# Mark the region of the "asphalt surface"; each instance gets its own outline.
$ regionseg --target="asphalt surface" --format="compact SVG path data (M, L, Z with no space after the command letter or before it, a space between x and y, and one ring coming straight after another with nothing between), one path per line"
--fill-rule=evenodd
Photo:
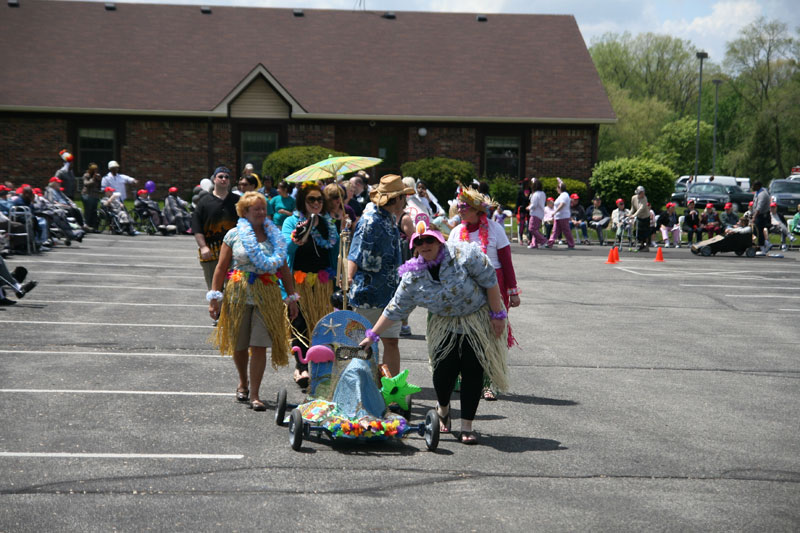
M287 429L273 424L273 400L279 387L288 387L290 401L302 401L289 369L267 370L261 396L270 400L268 412L258 414L233 401L236 379L232 361L216 355L207 340L211 330L193 238L91 235L82 242L38 256L13 256L8 266L25 265L40 285L16 306L0 308L0 473L0 531L309 531L314 530L419 531L797 531L800 527L800 327L800 253L789 251L785 258L699 257L684 249L664 250L665 263L654 263L655 254L622 254L621 264L605 265L609 249L596 246L532 251L512 245L523 305L510 313L521 347L510 352L513 391L496 402L481 402L476 423L481 445L467 447L444 435L436 453L427 452L423 439L413 434L398 442L363 444L307 440L299 452L290 450ZM413 423L435 404L424 341L424 311L411 314L412 338L400 340L403 366L410 369L409 381L424 388L414 401Z

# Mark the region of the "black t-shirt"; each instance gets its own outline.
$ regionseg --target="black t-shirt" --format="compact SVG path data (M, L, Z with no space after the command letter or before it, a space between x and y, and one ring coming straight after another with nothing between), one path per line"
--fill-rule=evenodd
M224 200L211 193L203 196L192 216L192 232L203 234L207 245L210 249L212 254L212 260L216 260L225 235L228 231L236 226L239 217L236 212L236 206L239 196L229 193Z

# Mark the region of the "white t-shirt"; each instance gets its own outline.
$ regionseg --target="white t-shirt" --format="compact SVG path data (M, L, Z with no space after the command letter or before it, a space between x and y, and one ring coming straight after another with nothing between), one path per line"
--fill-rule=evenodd
M542 191L535 191L531 197L530 203L528 209L531 217L536 217L541 220L544 218L544 210L546 202L546 194Z
M486 253L493 267L497 269L501 268L497 252L497 250L511 245L502 225L492 220L488 220L488 238L489 240ZM455 227L449 235L448 242L455 243L460 241L461 229L465 223L462 223ZM480 241L479 230L469 233L469 241L477 243L480 247Z
M570 203L571 201L569 194L566 192L562 192L556 199L554 203L554 209L558 209L560 204L564 204L564 207L560 211L556 211L555 216L555 220L570 219L571 217Z

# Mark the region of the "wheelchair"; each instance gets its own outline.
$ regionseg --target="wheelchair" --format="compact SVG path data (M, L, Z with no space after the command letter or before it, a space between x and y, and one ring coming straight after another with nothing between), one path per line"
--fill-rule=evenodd
M109 210L101 206L98 206L98 231L102 233L107 229L114 235L120 235L125 233L125 231L117 216Z
M132 220L134 228L138 231L150 235L154 235L159 232L159 228L154 224L150 215L149 210L140 210L134 208Z

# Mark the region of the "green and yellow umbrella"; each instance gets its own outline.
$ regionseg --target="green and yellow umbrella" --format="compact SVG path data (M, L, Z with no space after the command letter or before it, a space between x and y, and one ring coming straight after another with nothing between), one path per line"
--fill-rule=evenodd
M361 156L342 156L338 157L331 157L308 166L295 172L285 179L289 182L300 183L308 181L314 181L334 178L340 174L346 174L374 166L382 162L380 158Z

